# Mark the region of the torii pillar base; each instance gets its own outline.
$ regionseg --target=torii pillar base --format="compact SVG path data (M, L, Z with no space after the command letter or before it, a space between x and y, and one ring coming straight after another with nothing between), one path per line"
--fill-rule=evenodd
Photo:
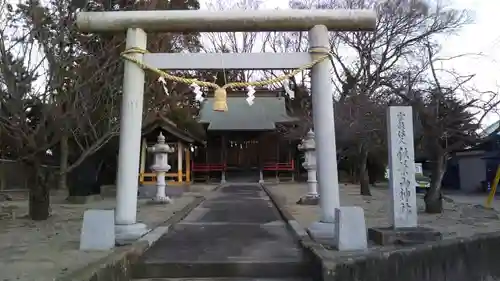
M132 243L143 236L149 232L149 230L145 224L141 223L134 223L136 224L115 225L115 237L116 245L127 245Z

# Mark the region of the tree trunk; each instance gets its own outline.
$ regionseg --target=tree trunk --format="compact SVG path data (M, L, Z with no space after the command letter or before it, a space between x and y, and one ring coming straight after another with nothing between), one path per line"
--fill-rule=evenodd
M5 170L6 170L2 165L1 161L0 163L0 192L6 189L7 183Z
M28 168L29 186L29 215L32 220L39 221L48 219L50 212L50 193L48 187L43 179L41 172L41 166L38 161L34 161L26 164Z
M353 159L349 166L350 166L352 173L352 184L358 184L360 181L360 175L359 162L357 158L353 158Z
M365 145L361 145L360 150L359 161L360 159L359 166L360 190L360 194L366 196L371 196L370 188L368 171L367 169L368 151Z
M441 153L436 153L434 160L432 164L432 168L431 181L429 189L428 189L424 198L425 202L425 212L433 214L438 213L442 213L443 209L443 203L441 189L441 183L445 172L446 162L445 155L442 151Z
M369 183L371 186L375 186L376 184L377 176L377 172L375 168L375 165L369 161L368 160L367 169L368 177L369 179Z
M356 184L358 181L357 182L356 168L353 166L355 165L349 164L349 169L350 179L352 184Z
M67 189L67 174L68 162L69 154L68 137L66 133L65 133L61 136L60 145L60 149L59 170L58 189L63 190Z

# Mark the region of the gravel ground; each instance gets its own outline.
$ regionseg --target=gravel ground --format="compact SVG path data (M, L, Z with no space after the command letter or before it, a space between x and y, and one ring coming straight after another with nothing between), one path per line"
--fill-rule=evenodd
M35 222L24 217L27 212L27 201L16 193L11 201L0 202L0 206L7 209L14 209L16 217L13 219L9 217L0 217L0 281L50 281L67 272L75 270L108 255L112 251L78 251L83 214L86 209L111 209L115 207L115 198L105 198L104 200L83 205L66 204L63 195L55 195L51 197L52 203L52 215L47 221ZM154 227L170 218L175 212L180 210L193 201L196 195L204 194L214 187L204 186L206 187L198 187L196 193L186 193L180 198L176 198L172 204L166 205L153 205L147 204L147 200L139 200L137 219L150 227Z
M422 194L418 194L417 201L419 212L419 225L424 226L431 227L441 232L444 238L465 237L480 233L500 231L500 222L498 210L485 209L478 204L480 201L476 196L468 202L465 196L460 196L461 200L454 201L452 197L444 202L444 212L440 214L428 214L424 213L424 203ZM389 226L389 194L386 189L378 188L372 188L372 196L359 196L359 186L346 184L340 185L340 201L342 206L360 206L364 209L367 227L382 226ZM281 184L274 186L270 186L271 191L286 201L286 208L293 215L300 225L306 228L313 222L319 220L319 206L305 206L296 204L300 197L307 193L307 188L306 184Z

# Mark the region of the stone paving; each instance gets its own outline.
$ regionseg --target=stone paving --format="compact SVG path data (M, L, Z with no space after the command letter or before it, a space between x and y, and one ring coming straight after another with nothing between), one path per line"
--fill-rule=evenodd
M308 275L300 247L291 234L269 198L258 184L248 185L239 184L225 186L192 211L185 219L174 226L173 230L157 241L150 249L146 251L136 268L134 275L137 278L217 277L217 281L224 277L279 277L284 278Z
M27 200L17 191L13 196L13 201L0 202L1 207L14 210L14 219L8 217L0 218L0 281L13 281L51 281L58 276L77 269L108 255L112 251L78 251L83 214L86 209L112 209L115 205L115 198L104 198L104 200L80 205L65 203L65 194L56 194L51 196L52 206L52 215L48 220L37 222L29 220L24 216L27 212ZM165 205L153 205L147 204L147 200L139 200L137 220L146 223L149 227L153 227L166 221L176 212L180 210L193 201L196 196L207 193L216 186L197 187L197 192L184 193L183 197L175 199L173 204Z
M428 214L424 213L424 207L423 194L418 194L417 201L419 212L419 225L433 228L439 231L443 234L443 238L466 237L479 233L500 231L500 220L497 210L488 210L477 205L480 201L476 196L473 200L468 201L464 196L460 196L460 200L453 200L454 196L444 201L444 212L441 214ZM389 226L388 211L389 213L389 194L386 188L371 188L372 196L359 196L359 186L348 184L341 184L340 189L340 201L342 206L360 206L364 208L367 227L382 226ZM295 183L297 184L291 184L269 185L269 189L276 195L282 198L286 203L286 207L302 227L306 228L313 222L319 220L319 206L306 206L296 204L300 197L307 193L307 184Z

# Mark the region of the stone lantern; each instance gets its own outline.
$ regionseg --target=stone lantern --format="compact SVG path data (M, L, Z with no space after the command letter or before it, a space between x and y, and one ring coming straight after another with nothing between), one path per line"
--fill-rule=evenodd
M298 146L299 150L304 152L305 158L303 165L303 167L307 170L308 178L307 182L308 186L308 193L297 202L298 204L309 205L315 205L319 204L319 195L317 191L316 166L316 153L315 134L311 129L306 135L306 136Z
M165 176L171 167L168 163L168 153L174 152L174 149L165 143L165 138L161 132L160 133L157 139L157 143L152 147L148 147L148 152L153 153L155 157L154 158L154 162L151 168L156 174L156 184L157 190L156 195L153 199L154 202L161 203L170 203L171 199L167 196L165 191L166 187Z

